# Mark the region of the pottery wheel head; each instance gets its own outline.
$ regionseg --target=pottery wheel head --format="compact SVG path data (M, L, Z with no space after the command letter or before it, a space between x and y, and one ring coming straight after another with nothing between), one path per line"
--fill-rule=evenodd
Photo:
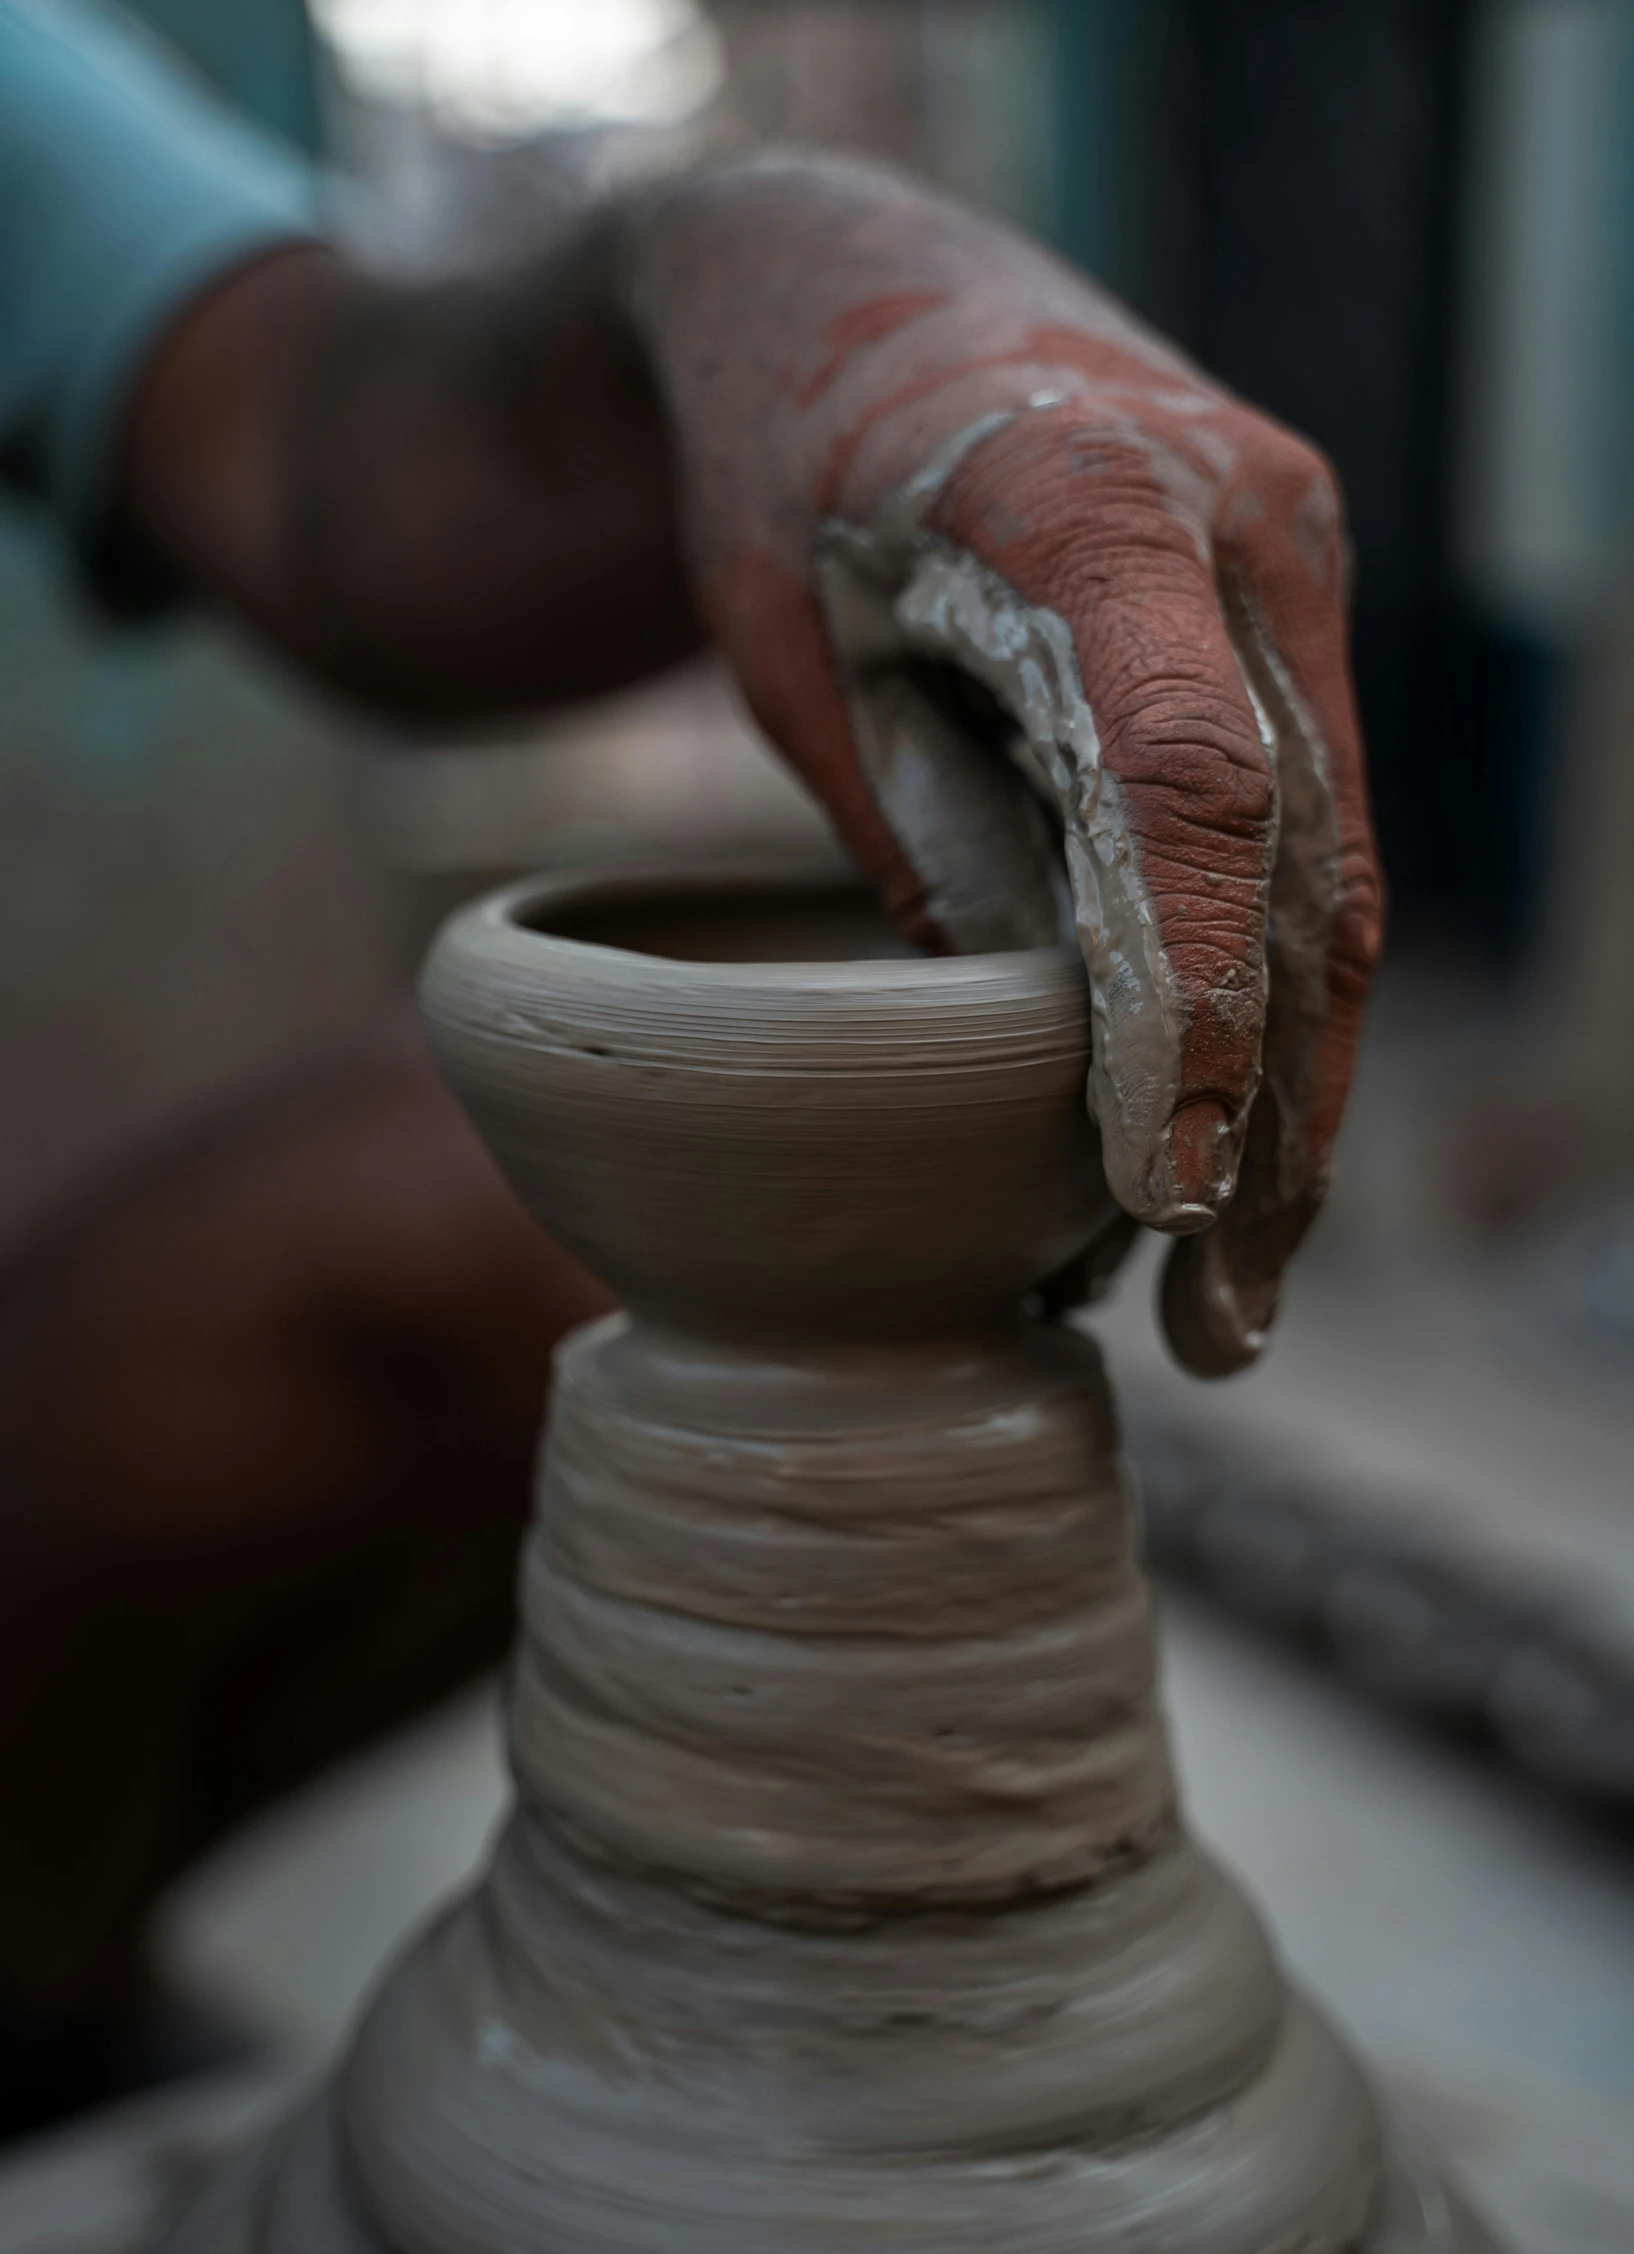
M426 1023L441 1066L508 1177L538 1219L614 1287L637 1314L725 1335L876 1333L955 1326L999 1312L1092 1241L1114 1216L1083 1098L1091 1037L1083 970L1067 948L935 959L906 952L864 894L826 876L591 874L525 883L469 907L449 921L430 956L421 994Z

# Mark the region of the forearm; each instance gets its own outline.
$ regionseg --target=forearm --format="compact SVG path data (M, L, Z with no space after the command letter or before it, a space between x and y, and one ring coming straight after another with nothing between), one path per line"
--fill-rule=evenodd
M527 272L427 286L388 284L321 246L298 246L234 273L189 311L154 352L127 422L117 494L120 537L253 626L308 672L373 707L419 721L489 717L618 685L686 653L698 636L682 567L668 435L657 391L615 294L610 221Z

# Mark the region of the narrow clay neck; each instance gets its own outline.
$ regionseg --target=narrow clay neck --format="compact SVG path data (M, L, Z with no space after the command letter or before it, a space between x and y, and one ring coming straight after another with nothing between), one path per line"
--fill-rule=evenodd
M641 1328L616 1319L575 1340L561 1360L525 1581L512 1739L523 1804L624 1861L788 1915L1005 1901L1082 1884L1146 1856L1171 1823L1172 1786L1152 1696L1151 1640L1098 1354L1085 1340L1034 1326L972 1336L962 1358L945 1343L922 1362L927 1391L905 1410L896 1356L871 1393L855 1354L826 1387L820 1360L781 1379L797 1409L778 1427L764 1394L730 1425L699 1413L699 1393L651 1369Z

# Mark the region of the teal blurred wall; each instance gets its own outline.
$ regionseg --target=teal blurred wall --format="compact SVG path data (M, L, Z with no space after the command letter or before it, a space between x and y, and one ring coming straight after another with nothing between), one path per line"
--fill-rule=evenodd
M242 111L311 152L319 149L320 127L314 40L302 0L126 0L126 4L163 36Z
M396 969L380 881L353 813L349 729L226 630L188 620L156 628L113 629L90 614L53 528L30 506L0 502L0 1251L53 1199L174 1116L343 1033L379 1002ZM142 12L232 98L273 128L312 147L318 138L312 44L300 0L149 0Z
M1043 26L1052 149L1048 183L1033 222L1057 247L1138 307L1147 309L1158 286L1161 173L1158 146L1165 79L1182 13L1176 0L1034 0Z

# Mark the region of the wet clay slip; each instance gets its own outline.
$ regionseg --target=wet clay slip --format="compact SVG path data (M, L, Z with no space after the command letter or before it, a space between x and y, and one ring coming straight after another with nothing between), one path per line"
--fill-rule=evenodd
M510 1726L518 1805L486 1877L390 1973L330 2087L307 2113L213 2188L172 2241L172 2254L1115 2254L1471 2254L1493 2243L1401 2149L1341 2042L1281 1977L1253 1912L1179 1825L1107 1382L1093 1344L1027 1313L1027 1294L1115 1219L1083 1105L1090 1023L1082 970L1066 948L933 960L905 955L849 895L758 880L594 877L523 887L464 912L445 929L425 977L425 1015L442 1066L529 1209L617 1290L629 1312L579 1332L562 1348L524 1571Z

